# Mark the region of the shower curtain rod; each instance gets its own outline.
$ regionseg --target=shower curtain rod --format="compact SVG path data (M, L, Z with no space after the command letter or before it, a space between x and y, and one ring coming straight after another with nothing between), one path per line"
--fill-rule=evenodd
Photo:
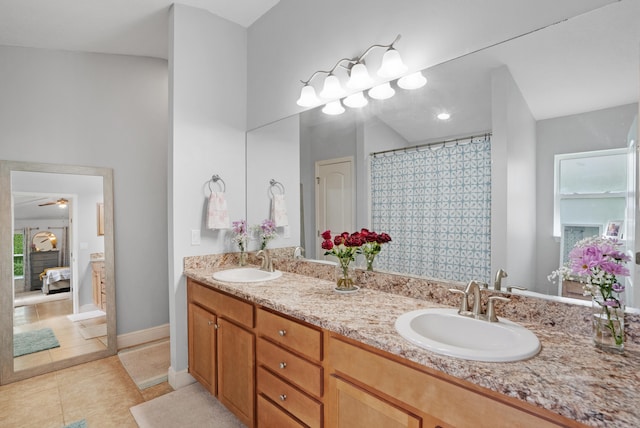
M422 148L427 147L439 145L445 145L449 143L455 143L455 145L462 141L471 140L484 137L485 139L492 136L492 133L488 132L488 133L463 137L435 142L421 144L408 147L387 150L371 153L370 156L376 157L376 156L388 153L403 152L407 152L413 150L417 151Z

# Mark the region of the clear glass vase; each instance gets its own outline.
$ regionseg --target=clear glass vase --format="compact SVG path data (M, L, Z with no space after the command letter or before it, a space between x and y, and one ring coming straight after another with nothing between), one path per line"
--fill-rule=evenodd
M248 253L244 251L240 251L238 254L238 262L240 267L246 266L248 262Z
M373 271L374 269L373 267L375 259L376 254L365 254L366 266L366 270L369 271Z
M592 297L592 335L594 343L597 347L605 351L622 353L624 349L624 306L623 293L612 292L605 298L599 292Z
M348 258L339 258L336 267L336 291L342 292L346 292L355 291L359 289L355 284L355 274L354 269L352 265L352 260Z

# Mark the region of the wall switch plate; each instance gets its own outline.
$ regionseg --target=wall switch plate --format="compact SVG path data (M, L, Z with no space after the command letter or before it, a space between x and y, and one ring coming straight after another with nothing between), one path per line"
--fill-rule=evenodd
M289 238L291 237L290 228L289 226L284 226L283 229L283 237L285 238Z
M194 246L200 245L201 241L201 239L200 230L196 229L192 229L194 230L191 230L191 245Z

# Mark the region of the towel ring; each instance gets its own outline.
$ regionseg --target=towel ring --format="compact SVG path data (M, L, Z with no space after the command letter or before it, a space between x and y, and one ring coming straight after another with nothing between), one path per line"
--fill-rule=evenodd
M272 199L274 197L274 193L273 191L274 187L278 189L280 192L280 194L284 195L285 193L285 188L283 184L273 179L270 180L269 194Z
M219 175L215 174L208 183L209 190L213 193L213 191L211 185L213 183L218 183L220 186L223 193L227 192L226 191L226 184L222 178ZM220 185L219 181L220 182L222 183Z

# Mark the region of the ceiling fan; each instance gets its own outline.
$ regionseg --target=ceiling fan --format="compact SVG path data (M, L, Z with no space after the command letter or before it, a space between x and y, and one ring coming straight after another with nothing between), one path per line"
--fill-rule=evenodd
M67 206L69 201L67 199L61 198L56 201L49 202L37 205L41 207L43 206L56 205L57 205L61 208L63 208Z

